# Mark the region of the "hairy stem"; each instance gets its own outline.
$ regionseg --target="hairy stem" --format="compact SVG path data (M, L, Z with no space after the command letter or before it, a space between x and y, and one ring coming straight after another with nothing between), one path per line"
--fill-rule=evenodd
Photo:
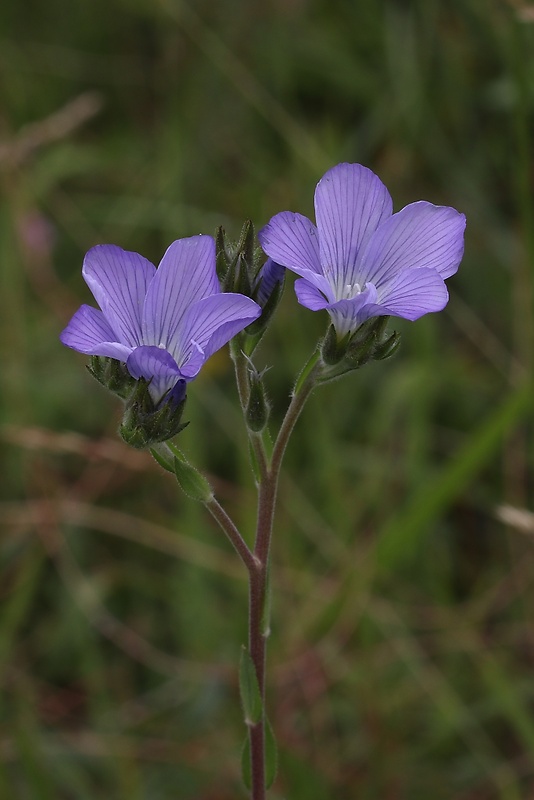
M226 535L246 566L250 575L258 569L258 561L256 557L249 548L235 524L223 508L213 496L205 505L208 510L217 522Z
M313 389L322 366L315 357L309 362L302 377L298 382L275 443L269 468L263 473L259 488L257 527L254 554L257 569L249 571L249 651L255 667L258 684L264 708L265 708L265 673L267 640L269 633L269 624L265 613L267 596L270 550L279 476L283 458L290 436L303 408ZM265 712L260 721L249 729L251 752L252 800L265 800Z

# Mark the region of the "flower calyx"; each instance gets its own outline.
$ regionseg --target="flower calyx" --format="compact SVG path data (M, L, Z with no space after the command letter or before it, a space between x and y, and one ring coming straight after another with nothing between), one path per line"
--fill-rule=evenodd
M125 442L136 449L146 449L158 443L167 441L173 438L190 423L181 421L186 401L186 382L182 379L178 380L174 387L165 394L159 402L155 404L149 392L149 382L141 378L136 383L136 387L126 401L122 423L119 428L119 433Z
M90 364L87 366L87 370L97 381L111 392L123 400L127 400L135 388L137 382L131 375L123 362L117 360L112 358L101 356L91 356Z
M384 316L370 319L358 327L352 334L347 334L339 341L333 324L330 326L321 346L321 359L324 366L321 381L326 382L363 366L369 362L384 360L394 355L400 344L401 334L395 331L391 333L386 330L389 317Z

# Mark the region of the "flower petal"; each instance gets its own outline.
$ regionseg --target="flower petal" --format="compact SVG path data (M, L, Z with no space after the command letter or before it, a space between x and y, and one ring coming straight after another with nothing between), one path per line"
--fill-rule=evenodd
M115 341L116 337L102 311L84 304L73 316L68 324L60 335L60 341L65 345L82 353L89 355L107 356L125 362L132 349Z
M138 253L126 251L116 245L99 245L89 250L85 257L82 272L84 278L115 334L114 338L131 347L141 344L141 319L144 300L149 285L155 274L155 266Z
M150 382L149 390L151 397L157 404L166 391L173 389L177 381L181 379L182 375L173 357L163 348L152 346L140 346L133 350L127 360L126 365L131 375L138 381L141 377Z
M369 169L359 164L342 163L329 170L321 179L317 185L315 193L315 209L320 241L320 259L323 273L328 277L334 286L343 286L359 282L354 271L358 254L381 223L392 215L392 201L387 189L379 178Z
M449 297L447 289L442 277L433 269L421 268L419 269L406 269L394 276L390 282L379 290L379 302L375 308L381 308L380 312L368 314L371 316L387 314L404 318L413 321L425 314L442 310L446 306Z
M389 313L386 311L372 311L376 305L377 294L376 289L372 283L368 283L362 292L351 298L343 299L329 305L327 309L337 332L340 337L350 331L354 331L358 326L372 316L383 315Z
M246 296L232 293L220 293L200 300L193 304L183 316L176 340L176 348L173 353L181 369L187 374L190 359L195 356L195 349L200 348L204 355L204 361L240 331L260 316L261 310L259 305Z
M281 265L275 262L269 257L261 268L256 279L254 288L257 293L256 298L258 302L263 308L269 299L278 284L282 283L285 275L285 268Z
M360 282L371 281L379 288L383 282L404 269L430 268L435 270L445 279L456 272L463 254L464 242L465 216L451 207L439 206L423 201L419 201L408 205L383 223L371 238L358 260L358 273Z
M303 278L299 278L295 283L295 292L299 303L309 309L315 311L324 309L330 305L329 300L325 298L324 294L316 287Z
M319 245L317 228L309 219L301 214L285 211L277 214L258 232L258 238L265 253L277 263L290 269L300 275L304 272L312 271L321 275L321 268L319 256Z
M175 348L176 332L184 314L191 305L203 297L220 293L220 288L216 273L215 262L215 244L212 236L198 235L173 242L165 253L147 293L143 314L143 342L147 345L160 345L173 352Z
M191 346L190 353L180 368L182 375L188 380L192 380L198 373L207 359L207 357L203 349L199 347L195 341L191 341Z

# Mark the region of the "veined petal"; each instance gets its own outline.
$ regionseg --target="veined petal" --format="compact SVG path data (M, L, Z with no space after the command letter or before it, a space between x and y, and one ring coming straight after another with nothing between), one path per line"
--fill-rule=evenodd
M138 381L141 377L150 382L149 391L151 396L155 403L159 401L165 392L173 388L182 375L173 357L165 349L154 346L140 346L133 350L127 360L126 365L131 375Z
M261 307L251 299L243 295L231 293L220 293L200 300L193 304L184 314L175 343L174 355L178 364L186 370L190 359L194 356L196 348L200 348L204 354L204 361L225 344L236 334L261 315Z
M431 268L438 272L442 278L447 278L456 272L463 254L464 244L465 216L451 207L439 206L420 200L407 206L387 220L377 229L358 259L358 273L360 282L371 281L379 288L383 283L402 270L409 269Z
M294 287L298 302L305 307L314 311L321 310L327 308L330 304L329 300L325 298L324 294L316 287L303 278L299 278L295 283Z
M191 343L191 349L188 348L189 355L187 355L185 361L180 368L182 375L188 380L192 380L198 373L207 359L205 352L204 352L194 340Z
M379 178L369 169L359 164L342 163L327 171L317 185L315 193L315 210L320 242L320 260L323 272L336 287L359 282L355 272L355 268L358 254L381 223L392 215L392 201L388 190Z
M283 281L285 273L285 268L281 265L275 262L269 257L260 270L256 279L254 289L257 290L257 300L260 305L264 307L277 285Z
M220 293L220 288L216 273L215 262L215 244L212 236L199 235L174 241L166 251L147 292L143 313L142 327L144 344L162 346L173 352L178 328L185 312L191 305L203 297Z
M87 252L84 260L82 274L115 334L114 338L131 347L141 344L141 319L144 300L149 285L156 271L154 265L137 253L124 250L116 245L97 245Z
M277 214L258 232L258 238L265 253L277 263L290 269L300 275L310 271L321 274L321 268L319 254L319 245L317 228L308 218L300 214L286 211Z
M362 323L372 316L383 315L389 313L386 311L378 311L374 313L369 313L369 309L375 307L377 296L376 288L370 282L362 292L351 298L340 300L327 306L327 310L331 318L335 328L339 336L344 336L347 332L355 330Z
M125 362L131 352L131 348L115 341L116 337L102 311L84 304L76 312L60 335L60 341L65 345L82 353L89 355L107 356Z
M406 269L396 275L385 285L379 291L379 302L376 308L381 308L380 315L386 314L401 317L413 321L425 314L442 310L447 304L449 295L443 279L435 269L421 268L417 269ZM374 312L368 316L374 316Z

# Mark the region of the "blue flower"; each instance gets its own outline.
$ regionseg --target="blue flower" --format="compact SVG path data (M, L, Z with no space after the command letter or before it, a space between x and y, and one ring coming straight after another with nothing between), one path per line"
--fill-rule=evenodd
M358 164L342 163L330 169L317 184L315 195L316 226L305 216L287 211L276 214L259 233L260 242L268 257L299 275L295 288L299 303L312 310L327 309L340 339L371 317L391 315L414 320L427 313L442 310L448 301L448 292L443 280L456 273L463 254L465 216L452 208L421 201L412 203L393 215L391 198L385 186L371 170Z
M137 253L125 251L115 245L99 245L91 249L85 256L82 273L101 310L83 304L59 336L63 344L85 354L109 357L125 363L130 375L137 380L143 378L149 382L149 392L156 406L167 391L170 397L180 381L191 382L209 357L261 314L261 307L251 299L240 294L221 292L215 268L215 244L212 237L200 235L174 241L167 250L157 270L153 264Z

